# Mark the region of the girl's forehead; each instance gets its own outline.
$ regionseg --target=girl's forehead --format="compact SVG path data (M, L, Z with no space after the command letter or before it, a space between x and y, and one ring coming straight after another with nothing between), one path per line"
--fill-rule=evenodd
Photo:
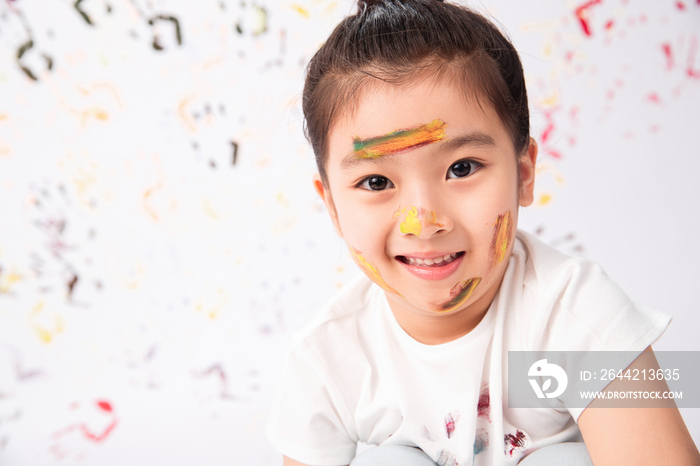
M331 127L329 132L330 148L347 147L351 146L356 149L381 143L387 144L393 141L400 145L405 144L407 140L438 140L457 131L462 132L470 127L479 128L484 132L486 128L506 130L488 98L478 96L473 89L465 89L449 80L443 79L438 81L419 80L399 85L377 82L362 90L360 94L355 96L355 101Z

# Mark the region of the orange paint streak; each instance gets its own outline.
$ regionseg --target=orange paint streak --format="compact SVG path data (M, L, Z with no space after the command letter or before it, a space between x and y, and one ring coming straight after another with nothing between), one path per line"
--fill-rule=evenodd
M365 159L373 159L410 149L416 148L439 141L444 138L446 123L438 119L429 123L412 129L395 131L384 136L363 140L358 137L354 137L354 154L356 158Z
M508 211L503 214L499 215L494 227L494 231L491 246L491 254L492 258L489 270L503 261L506 255L510 239L512 235L513 225L512 219L510 211Z

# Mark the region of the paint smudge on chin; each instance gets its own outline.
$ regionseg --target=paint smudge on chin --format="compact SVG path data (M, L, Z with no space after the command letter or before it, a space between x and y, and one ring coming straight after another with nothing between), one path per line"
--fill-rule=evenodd
M439 306L437 310L440 312L447 312L457 308L467 301L480 282L482 277L475 277L458 284L451 290L452 298L448 301Z
M412 129L394 131L384 136L377 137L363 140L356 136L353 140L354 152L355 158L364 159L373 159L403 151L420 147L429 144L437 142L444 138L446 123L438 119L431 122Z
M505 448L505 452L512 457L515 450L525 448L528 441L528 439L525 433L517 429L515 434L506 434L504 437Z
M351 246L349 246L353 258L356 263L370 279L386 291L396 294L401 297L403 297L400 293L387 284L380 275L378 270L375 266L362 256L362 253Z
M482 417L486 418L491 423L490 414L490 396L488 383L484 383L482 387L478 402L477 413L477 417Z
M510 239L512 235L513 227L512 217L510 211L506 211L504 214L500 214L494 226L493 236L490 248L491 254L491 260L489 268L489 271L495 266L501 263L505 259Z
M489 438L488 431L482 428L477 430L473 450L473 455L475 456L479 454L485 450L489 445Z

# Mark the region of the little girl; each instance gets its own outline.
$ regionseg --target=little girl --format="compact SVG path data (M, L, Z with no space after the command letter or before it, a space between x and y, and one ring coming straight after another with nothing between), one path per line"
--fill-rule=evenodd
M284 456L284 465L423 466L582 464L700 464L700 457L676 407L640 409L577 408L558 398L540 408L508 407L508 351L628 351L622 367L652 367L654 358L638 358L665 331L671 317L635 305L594 261L564 255L517 228L519 207L532 204L538 144L529 136L529 113L522 66L513 45L486 18L464 7L435 0L359 1L357 14L343 19L309 64L303 99L307 136L315 153L319 172L313 183L363 275L348 285L291 341L267 433L272 443ZM377 445L355 458L357 442ZM601 382L598 390L614 390L617 382Z

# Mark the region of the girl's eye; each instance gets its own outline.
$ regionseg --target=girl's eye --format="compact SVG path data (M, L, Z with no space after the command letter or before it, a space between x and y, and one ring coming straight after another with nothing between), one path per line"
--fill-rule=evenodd
M364 189L372 191L381 191L387 189L393 188L394 186L393 182L386 177L374 175L375 176L370 176L361 181L358 185L358 187Z
M447 175L447 179L461 178L465 177L473 173L483 166L480 163L472 160L460 160L452 165L449 169Z

